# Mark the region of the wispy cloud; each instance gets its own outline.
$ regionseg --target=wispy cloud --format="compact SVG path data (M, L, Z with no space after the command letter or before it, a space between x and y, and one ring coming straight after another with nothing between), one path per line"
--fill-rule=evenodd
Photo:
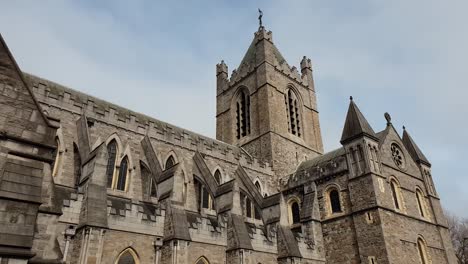
M273 30L275 43L291 65L297 65L304 54L311 57L313 62L322 128L326 149L338 147L349 95L353 95L364 113L376 130L384 129L383 112L391 112L396 128L404 123L433 164L433 174L444 205L452 211L468 216L468 179L463 158L468 156L467 144L464 140L468 130L466 99L468 95L468 66L468 35L466 31L468 2L460 0L372 1L349 2L337 1L238 1L234 3L219 1L172 2L162 1L143 1L132 2L122 1L4 1L0 3L0 29L23 70L50 79L104 99L209 136L215 136L215 64L224 59L232 70L238 65L257 28L256 7L262 7L267 28Z

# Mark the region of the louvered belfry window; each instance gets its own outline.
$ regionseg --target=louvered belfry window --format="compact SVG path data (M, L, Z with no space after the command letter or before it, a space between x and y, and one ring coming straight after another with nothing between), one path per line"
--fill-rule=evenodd
M244 90L239 93L236 103L236 135L237 139L239 139L246 136L250 134L250 97L247 92L247 91Z
M301 122L298 99L296 95L292 89L288 89L287 93L285 96L285 103L287 115L288 125L288 131L292 134L301 137L302 131Z

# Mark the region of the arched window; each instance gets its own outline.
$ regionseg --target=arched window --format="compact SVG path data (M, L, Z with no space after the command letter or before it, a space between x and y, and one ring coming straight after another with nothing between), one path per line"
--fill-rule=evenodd
M120 253L115 263L116 264L138 264L140 263L138 257L136 253L133 249L129 248L126 249Z
M241 196L242 206L244 216L245 216L248 218L254 219L261 220L261 213L259 209L255 204L248 196L241 192Z
M424 196L421 190L419 189L420 188L416 189L416 195L419 211L421 216L424 217L426 216L425 209Z
M208 260L204 257L200 257L195 263L196 264L210 264Z
M218 185L222 183L222 179L221 174L219 170L220 169L216 169L215 174L214 172L214 177L216 181L218 184Z
M118 190L125 191L126 189L127 180L128 168L128 159L126 156L122 161L120 165L118 178L117 179L116 187L114 187Z
M296 224L300 222L300 207L299 202L297 198L293 198L288 202L289 206L289 220L290 224Z
M427 248L426 244L423 239L419 238L418 239L417 243L418 251L421 263L423 264L427 264L429 263L428 261Z
M112 188L113 184L114 173L116 160L117 150L117 142L113 139L107 146L108 158L106 172L107 184L107 188Z
M148 196L155 197L157 197L156 187L156 183L155 183L150 170L141 162L140 161L140 165L141 177L144 183L144 189Z
M400 187L396 180L392 179L390 182L390 184L391 192L394 203L395 209L397 210L401 210L402 208L401 194Z
M238 95L236 102L236 135L237 139L239 139L246 136L250 134L250 96L248 93L247 89L242 89Z
M339 193L337 189L332 189L331 191L330 189L329 195L331 210L332 213L338 213L342 211L341 206L340 197Z
M175 164L175 160L173 156L171 154L167 159L165 165L165 170L166 170L174 166Z
M57 176L58 173L61 165L62 154L61 147L62 149L61 143L58 137L55 138L57 147L55 155L54 165L53 166L52 175L53 177Z
M285 102L288 121L288 131L294 135L301 137L302 128L301 127L301 120L298 99L295 93L292 89L288 89L286 94L285 97Z
M195 180L196 193L199 209L208 209L213 210L214 208L213 199L207 188L200 182L197 180Z
M261 186L258 180L257 182L256 180L255 184L256 188L261 192L262 192Z

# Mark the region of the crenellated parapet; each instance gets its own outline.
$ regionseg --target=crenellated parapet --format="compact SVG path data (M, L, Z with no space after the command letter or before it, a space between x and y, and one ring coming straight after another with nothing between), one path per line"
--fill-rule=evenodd
M85 113L89 122L102 122L120 129L126 130L142 136L148 135L150 138L169 143L188 150L201 152L203 154L235 163L239 163L258 172L270 175L273 174L270 164L257 160L240 148L196 133L124 108L116 105L82 93L55 83L29 74L25 74L28 80L32 83L33 91L39 102L43 105L45 110L48 108L58 108L72 113L77 116Z

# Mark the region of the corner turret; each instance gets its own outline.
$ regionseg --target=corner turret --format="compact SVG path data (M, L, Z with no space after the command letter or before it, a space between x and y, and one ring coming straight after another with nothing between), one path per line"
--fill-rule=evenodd
M374 131L355 103L352 96L350 98L350 102L342 135L340 142L346 150L348 160L352 171L351 175L356 177L369 172L380 174L380 166L378 162L379 158L378 156L379 140Z
M228 86L228 67L225 63L223 59L219 64L216 65L216 69L217 87L217 95L221 94Z

